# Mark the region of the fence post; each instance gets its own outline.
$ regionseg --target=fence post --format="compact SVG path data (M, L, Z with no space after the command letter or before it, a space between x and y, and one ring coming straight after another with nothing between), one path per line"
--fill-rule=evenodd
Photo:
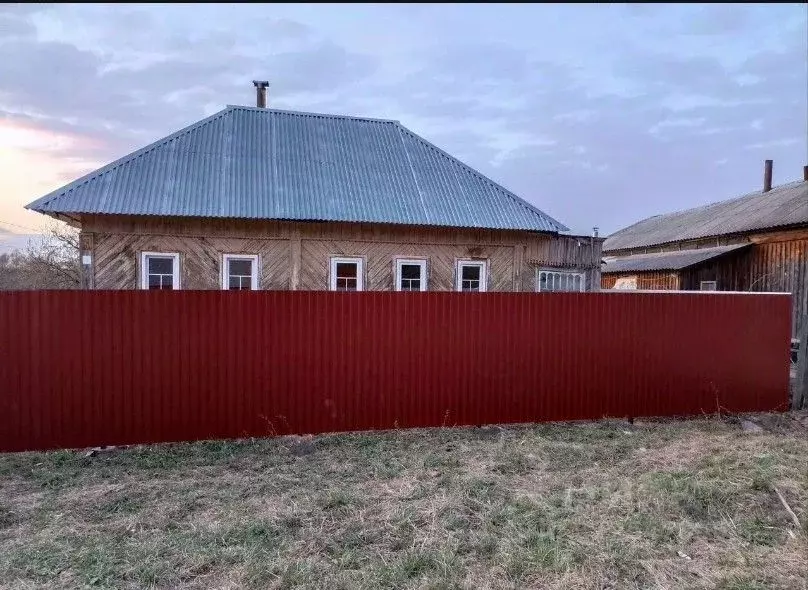
M804 407L808 402L808 265L805 265L803 272L802 301L800 306L799 313L801 318L800 323L800 329L797 336L799 341L797 373L793 389L793 396L791 406L792 410L798 410Z

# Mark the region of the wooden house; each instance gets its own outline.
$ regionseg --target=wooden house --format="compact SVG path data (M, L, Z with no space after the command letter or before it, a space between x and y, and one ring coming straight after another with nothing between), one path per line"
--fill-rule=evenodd
M599 288L602 238L566 235L565 225L404 127L398 121L266 109L266 82L256 82L258 107L231 106L109 164L29 204L29 208L79 227L85 288L100 289L232 289L470 291L581 291Z
M602 288L607 289L685 290L768 292L789 292L793 294L792 330L796 333L808 306L808 290L805 286L808 272L808 166L803 169L803 180L772 187L772 160L766 160L763 190L732 199L678 212L654 216L620 230L609 236L604 244L604 263L602 267Z

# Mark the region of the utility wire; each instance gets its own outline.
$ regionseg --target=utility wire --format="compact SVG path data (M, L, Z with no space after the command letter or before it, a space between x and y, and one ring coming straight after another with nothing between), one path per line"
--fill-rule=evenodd
M29 227L9 222L2 220L0 220L0 224L8 226L35 232L39 234L41 230L39 230Z

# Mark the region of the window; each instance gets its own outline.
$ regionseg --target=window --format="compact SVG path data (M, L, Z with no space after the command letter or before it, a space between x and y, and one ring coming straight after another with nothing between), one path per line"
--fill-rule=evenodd
M226 290L258 290L258 273L259 261L257 255L237 255L223 254L222 273L222 288Z
M426 260L420 259L397 259L395 262L395 291L426 291Z
M700 281L700 291L717 291L717 281Z
M537 292L580 292L585 290L585 277L583 273L554 270L537 269Z
M457 260L456 281L456 290L464 292L485 292L487 279L486 272L486 261L469 261Z
M336 291L363 291L363 260L360 258L331 258L330 271L330 289Z
M141 288L150 290L155 289L180 289L179 272L179 254L175 253L165 253L143 252L141 256Z

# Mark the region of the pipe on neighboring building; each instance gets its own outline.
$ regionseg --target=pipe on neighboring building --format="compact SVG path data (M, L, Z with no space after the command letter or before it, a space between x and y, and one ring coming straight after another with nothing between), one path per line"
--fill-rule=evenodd
M763 192L767 192L771 190L772 186L773 160L765 160L764 175L764 181Z

